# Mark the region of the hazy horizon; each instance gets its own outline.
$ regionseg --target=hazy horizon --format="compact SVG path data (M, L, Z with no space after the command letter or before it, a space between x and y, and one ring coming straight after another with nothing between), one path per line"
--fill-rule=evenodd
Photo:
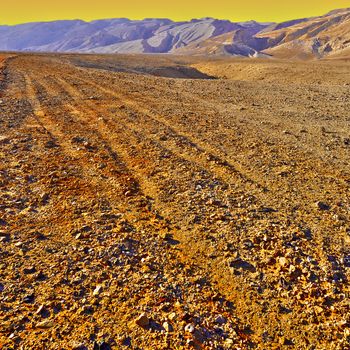
M179 0L174 7L159 0L153 0L146 3L138 1L130 2L126 4L117 4L110 0L102 0L96 10L96 3L79 0L75 1L73 5L66 0L62 0L59 4L53 4L47 5L43 0L29 1L20 0L3 8L0 20L0 25L12 25L35 22L47 22L59 20L76 20L91 21L109 18L127 18L133 20L141 20L147 18L166 18L176 21L185 21L202 18L209 17L237 22L254 20L260 22L281 22L299 18L318 16L335 9L350 7L349 2L343 0L320 4L316 1L303 2L298 0L288 5L269 0L262 3L256 0L246 1L244 6L239 3L226 0L220 0L216 2L203 1L199 4Z

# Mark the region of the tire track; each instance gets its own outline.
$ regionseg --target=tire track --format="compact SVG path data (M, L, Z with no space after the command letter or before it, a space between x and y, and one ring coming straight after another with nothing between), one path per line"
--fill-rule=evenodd
M68 100L62 103L62 108L66 109L68 113L75 116L76 121L80 122L82 128L81 135L88 131L98 137L99 142L109 143L110 151L119 154L128 171L137 174L137 181L141 184L141 188L147 191L148 196L156 197L159 190L154 182L147 180L148 176L154 171L154 166L150 158L149 154L166 152L166 149L157 150L152 144L152 140L142 140L143 135L139 134L135 130L128 128L125 124L121 125L117 122L113 123L100 115L106 115L105 110L98 109L93 103L82 96L74 89L74 95L61 79L56 79L50 83L55 87L49 86L47 82L43 83L47 90L52 93L63 92ZM85 107L81 105L81 100L84 100ZM144 155L146 149L149 151Z
M190 155L191 162L195 163L198 162L198 156L201 155L201 163L204 168L215 167L220 170L221 173L226 173L230 179L233 175L240 178L244 182L250 183L254 187L258 188L264 192L266 189L265 185L260 182L260 180L252 179L242 171L237 169L232 163L219 157L213 149L208 149L208 145L202 143L196 139L192 141L191 136L184 132L180 131L172 126L160 115L156 114L151 110L142 106L131 98L127 97L127 95L105 88L75 74L74 75L66 74L65 79L69 76L73 82L81 81L87 86L92 87L96 92L96 89L102 92L104 96L108 95L118 100L121 105L125 105L132 110L138 113L138 118L143 118L144 125L153 124L156 130L161 126L165 129L167 129L170 134L180 142L182 147L173 151L182 153L184 148L187 148ZM72 95L77 94L76 99L78 100L85 97L85 102L89 102L83 94L70 82L68 89ZM89 106L96 107L95 103ZM106 113L106 109L101 112ZM209 163L206 158L210 159ZM147 130L141 129L143 132ZM137 126L134 122L134 127Z
M266 192L266 188L261 184L250 179L234 168L231 164L198 145L187 136L180 133L162 119L154 117L149 110L135 106L135 103L130 101L111 91L97 86L103 93L114 97L123 105L127 104L130 109L136 111L138 117L134 119L128 118L124 119L132 129L142 135L149 132L149 139L166 145L165 150L172 152L175 156L203 169L208 170L227 184L235 186L244 184L249 192L252 191ZM70 83L61 78L59 79L68 93L75 97L76 101L86 98L81 92ZM85 102L92 108L106 116L109 116L108 122L116 125L114 119L116 117L105 109L97 108L95 103L86 100ZM168 141L160 139L159 132L160 127L170 136ZM96 87L93 83L89 82L75 76L75 81L79 80L84 82L86 85ZM151 125L153 130L148 132ZM140 127L141 124L148 127Z
M56 106L55 110L61 110L65 114L65 118L69 118L69 126L63 126L67 121L58 117L52 109L51 100L50 96L62 93L62 90L52 89L44 79L36 76L36 83L27 76L27 80L30 87L30 98L34 105L41 123L49 125L48 129L55 138L59 141L64 140L64 152L73 158L75 163L79 165L82 169L89 185L92 183L96 189L96 193L105 194L112 193L111 189L114 189L115 194L109 197L110 202L118 202L124 211L129 212L125 217L132 221L141 219L151 223L155 221L158 228L166 227L171 231L175 232L175 228L167 225L164 220L159 220L158 210L153 207L152 203L148 198L149 192L144 193L144 189L153 189L153 183L148 181L146 187L140 185L139 177L135 177L134 167L130 167L128 162L123 161L129 157L133 158L120 147L115 147L119 140L114 140L108 128L104 134L99 128L93 127L94 121L101 124L102 122L98 117L88 109L84 110L79 110L71 104L64 101L60 106ZM70 143L68 135L65 132L66 127L72 128L72 122L76 126L74 135L80 135L87 136L96 144L102 144L113 164L112 166L108 166L109 170L109 175L105 176L102 169L97 171L96 167L90 167L89 162L86 158L90 156L90 153L84 155L79 157L81 151L76 152ZM46 100L45 96L39 98L38 93L39 89L48 99L48 103L47 107L43 101L41 104L40 99ZM159 190L154 187L154 192L150 191L155 197ZM50 114L56 121L51 120L46 116ZM131 200L134 204L130 209ZM58 131L54 132L57 128L61 129Z
M96 125L96 133L101 133L102 137L108 140L114 150L115 148L129 167L136 176L144 192L149 196L156 199L157 206L161 211L163 215L176 224L186 211L191 212L190 208L185 209L187 205L181 201L177 203L171 200L172 206L169 206L169 197L164 201L164 196L168 196L164 189L167 185L162 178L150 176L155 170L152 160L159 158L163 152L169 153L170 158L165 159L161 169L169 169L175 164L182 164L188 174L192 174L187 180L185 178L181 179L190 186L193 181L193 171L192 167L195 166L198 173L205 171L211 179L222 179L222 186L229 186L232 194L236 197L242 196L242 187L245 184L240 183L233 178L232 174L224 174L224 176L218 172L213 172L213 166L209 171L204 162L193 162L193 154L187 157L177 148L166 148L158 142L154 143L155 135L150 132L148 124L144 121L140 124L148 126L141 129L136 121L124 118L122 123L115 120L115 115L108 112L106 107L98 107L95 102L88 99L79 91L73 87L63 79L54 79L50 84L58 91L65 91L63 95L73 97L72 103L65 103L65 106L81 120L86 125L85 128L89 129L92 125ZM184 239L180 236L180 241L188 241L188 238ZM113 134L118 135L118 139L113 136ZM173 176L179 176L176 171ZM85 101L83 107L81 101ZM142 161L141 168L139 158ZM251 191L248 186L247 192ZM179 191L185 191L185 188ZM164 192L163 196L159 195ZM179 212L175 215L176 210ZM102 119L99 115L103 115ZM114 133L110 133L113 129ZM236 186L240 186L239 190Z
M266 187L259 180L250 178L241 167L238 163L233 164L231 158L229 162L219 157L213 149L209 148L207 144L202 143L200 140L196 139L191 135L182 130L181 131L168 123L161 115L157 114L150 109L143 106L139 103L135 102L135 100L120 92L116 93L116 92L103 86L79 77L75 77L75 81L78 79L88 85L118 99L122 103L144 116L150 121L153 119L153 122L165 126L176 137L184 141L185 144L189 145L197 151L221 163L221 169L227 169L229 174L232 176L234 174L239 177L244 181L248 182L260 189L264 189ZM204 167L208 167L208 163L204 163ZM198 154L196 154L194 158L198 159ZM145 106L149 101L145 101Z
M104 131L104 136L111 139L109 140L115 143L116 139L111 136L111 130L118 131L118 135L122 134L125 140L131 137L135 138L131 141L128 142L129 147L138 143L143 142L143 146L139 148L140 152L146 148L148 148L151 153L152 151L151 145L157 148L159 154L166 152L169 152L181 162L197 165L204 169L200 164L195 163L191 157L185 157L184 152L176 151L166 148L157 141L155 145L154 137L150 136L146 139L146 143L140 140L142 139L148 131L147 129L138 127L136 123L131 123L127 118L123 119L123 125L117 122L114 115L104 109L97 107L94 102L89 101L82 94L63 79L55 79L52 84L57 85L56 88L60 87L62 92L65 91L65 96L70 96L72 100L72 103L65 103L64 106L68 108L74 115L80 115L80 120L84 123L86 128L90 128L93 121L98 127L94 129L97 134L99 129ZM84 104L88 106L81 106L81 100L84 100ZM125 158L132 158L129 154L125 154ZM87 115L93 119L86 120ZM104 118L97 117L104 114ZM105 119L108 114L109 118ZM124 131L128 131L127 135ZM116 148L119 145L115 144ZM128 124L124 123L125 120Z
M129 185L134 195L143 197L144 196L139 187L137 180L134 179L129 170L105 141L100 139L110 158L114 162L109 170L118 176L109 177L108 180L100 181L105 178L103 169L99 170L95 159L91 167L91 154L87 151L74 148L68 136L64 131L64 124L65 120L59 119L55 114L50 111L46 111L46 107L40 102L40 97L38 96L39 82L35 82L31 76L26 74L25 79L27 88L26 93L33 107L35 118L40 126L44 128L52 140L58 144L63 153L72 159L73 163L81 168L88 184L96 189L96 193L109 193L111 188L114 188L116 194L120 195L128 191ZM125 197L125 206L127 201ZM86 127L84 125L79 128ZM114 200L111 196L110 200ZM76 127L79 124L75 123ZM118 200L120 201L119 195Z

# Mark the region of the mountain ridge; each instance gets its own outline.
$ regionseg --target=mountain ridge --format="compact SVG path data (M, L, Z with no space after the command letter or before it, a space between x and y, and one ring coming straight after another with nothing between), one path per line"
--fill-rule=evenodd
M60 20L49 22L37 22L27 23L11 26L4 25L0 26L0 51L83 53L139 53L193 55L218 55L252 57L267 57L309 59L329 57L342 57L342 51L346 57L350 43L350 8L333 10L322 16L298 19L279 23L260 23L253 20L245 22L234 22L207 17L188 21L176 22L166 18L146 18L142 20L133 20L125 18L116 18L96 20L88 22L79 19L73 20Z

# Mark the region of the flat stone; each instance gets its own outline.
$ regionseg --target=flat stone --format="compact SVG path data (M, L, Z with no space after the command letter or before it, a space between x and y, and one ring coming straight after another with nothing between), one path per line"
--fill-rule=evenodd
M54 323L52 320L44 320L44 321L37 323L36 328L43 329L48 329L54 327L55 324Z

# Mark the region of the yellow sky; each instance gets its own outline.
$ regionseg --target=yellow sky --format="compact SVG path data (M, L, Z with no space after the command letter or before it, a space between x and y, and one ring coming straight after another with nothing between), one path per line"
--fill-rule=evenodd
M148 17L166 17L175 20L186 20L194 18L209 17L239 21L254 19L260 21L281 21L303 17L307 17L324 14L332 9L350 7L350 1L340 0L291 0L287 1L275 0L207 0L200 1L180 0L167 1L163 0L150 0L146 1L136 0L125 0L121 1L113 0L53 0L7 0L5 5L1 5L0 18L0 24L12 24L36 21L44 21L60 19L80 19L89 20L101 18L127 17L133 19L142 19Z

